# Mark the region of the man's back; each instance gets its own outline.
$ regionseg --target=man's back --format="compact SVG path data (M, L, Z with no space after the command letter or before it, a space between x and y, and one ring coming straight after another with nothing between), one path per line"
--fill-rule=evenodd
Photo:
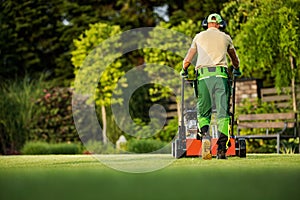
M200 32L195 38L192 45L192 48L197 48L198 55L197 64L197 68L202 67L223 66L227 66L226 57L227 51L229 48L233 48L232 41L230 37L223 32L222 32L215 28L210 28L205 31Z

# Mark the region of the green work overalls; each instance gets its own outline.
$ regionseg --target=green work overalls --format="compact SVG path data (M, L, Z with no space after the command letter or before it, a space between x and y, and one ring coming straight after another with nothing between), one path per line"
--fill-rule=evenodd
M198 125L200 130L204 126L209 126L210 124L213 106L214 105L216 109L217 115L216 114L217 119L217 123L218 131L223 134L227 136L229 135L229 125L230 121L229 108L229 102L230 88L228 82L228 73L226 67L222 67L216 66L218 67L206 67L198 69L198 78L197 76L198 84L198 92L197 111Z

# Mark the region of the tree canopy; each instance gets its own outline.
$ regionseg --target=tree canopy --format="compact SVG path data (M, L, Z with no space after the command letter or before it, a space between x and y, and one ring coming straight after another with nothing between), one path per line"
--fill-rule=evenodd
M274 80L276 86L278 87L290 85L291 81L298 74L299 76L299 67L297 70L296 65L299 65L300 43L300 28L299 24L300 10L300 1L296 0L281 1L271 0L243 0L239 1L232 1L226 4L226 5L222 12L229 20L228 30L234 38L235 45L241 61L241 67L243 70L244 76L260 78L270 81Z
M227 1L211 0L200 1L192 0L185 1L181 0L146 1L136 0L115 1L103 0L90 0L86 1L74 0L51 0L46 2L42 0L17 2L12 0L3 0L0 5L0 19L1 23L0 44L1 49L0 56L0 77L3 79L14 79L20 77L24 77L27 73L31 78L41 73L46 73L51 80L55 79L57 85L64 85L68 86L74 77L73 70L74 67L71 62L71 53L75 48L73 40L78 38L83 31L89 28L89 24L101 22L119 25L122 30L126 30L139 27L155 26L162 21L166 20L175 25L187 20L201 21L209 12L219 12L222 7L222 3Z
M104 41L116 35L121 32L121 28L116 25L112 25L101 23L97 23L90 26L90 28L80 35L79 39L73 41L76 48L72 53L72 61L75 67L76 80L74 84L76 93L90 96L90 98L95 99L95 104L101 108L103 127L102 134L103 132L103 142L106 143L106 112L105 107L114 103L112 97L113 90L116 94L115 87L119 79L124 73L121 69L122 65L120 60L114 61L114 59L121 55L118 51L114 52L113 50L121 45L117 39L105 44Z

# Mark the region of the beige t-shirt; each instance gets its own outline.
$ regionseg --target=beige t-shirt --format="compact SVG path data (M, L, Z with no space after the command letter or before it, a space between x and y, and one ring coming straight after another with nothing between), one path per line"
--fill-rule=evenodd
M198 57L197 58L196 69L203 67L223 66L227 67L227 63L226 58L227 50L230 49L234 48L231 37L225 33L217 29L217 28L212 27L204 31L203 31L197 34L193 40L191 47L192 48L197 48Z

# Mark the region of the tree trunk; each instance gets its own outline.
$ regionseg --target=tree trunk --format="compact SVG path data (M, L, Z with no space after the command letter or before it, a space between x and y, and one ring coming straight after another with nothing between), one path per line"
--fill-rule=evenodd
M294 63L294 59L292 55L290 53L290 62L292 73L291 88L292 86L292 95L293 107L293 111L296 112L297 112L296 92L295 83L295 79L294 70L295 68Z
M102 136L103 144L107 144L107 134L106 136L107 126L106 111L105 106L103 105L101 106L102 120L103 125L102 130Z

